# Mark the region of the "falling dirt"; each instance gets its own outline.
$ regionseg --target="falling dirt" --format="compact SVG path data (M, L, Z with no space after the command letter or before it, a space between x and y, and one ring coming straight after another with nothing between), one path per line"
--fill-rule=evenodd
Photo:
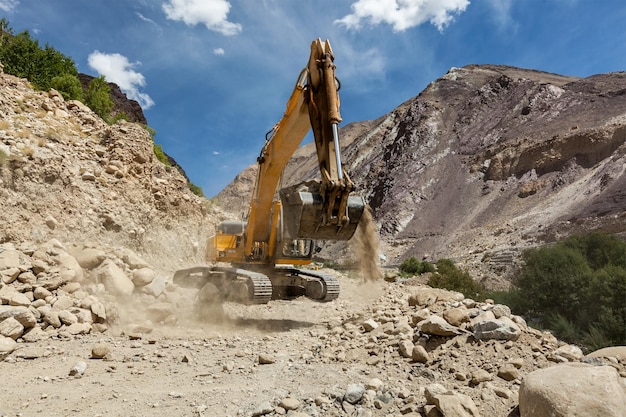
M353 251L357 257L359 269L366 281L377 281L383 277L379 264L379 235L377 227L373 219L370 206L366 206L356 231L350 242Z

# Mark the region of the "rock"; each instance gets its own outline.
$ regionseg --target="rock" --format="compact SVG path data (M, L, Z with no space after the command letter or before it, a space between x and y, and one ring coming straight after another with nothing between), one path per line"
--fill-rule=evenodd
M23 306L27 307L30 306L31 302L23 293L15 293L9 300L9 305L12 306Z
M384 387L384 383L378 378L372 378L374 379L369 380L365 387L368 390L378 391L382 389Z
M254 417L265 415L273 412L274 408L273 407L269 401L263 401L263 402L257 405L254 409L251 414Z
M424 347L420 345L415 345L413 349L412 350L411 357L413 361L421 363L426 363L430 360L430 356Z
M518 369L512 364L509 363L504 365L499 368L497 376L507 381L512 381L519 378L520 377L520 373Z
M258 363L262 365L267 364L272 364L276 362L276 358L273 355L265 353L261 353L258 357Z
M57 311L58 312L63 310L67 310L72 307L74 306L74 299L68 296L63 295L58 297L57 298L52 305L53 309Z
M8 250L4 249L6 250L0 251L0 270L4 270L12 268L18 268L21 264L20 256L21 252L14 250Z
M578 346L572 345L567 344L562 346L561 346L554 351L553 354L559 357L567 359L567 361L574 362L580 361L585 357L582 351Z
M434 404L444 417L479 417L480 415L476 406L470 396L458 393L448 393L435 396Z
M423 333L440 336L453 336L457 335L462 334L461 329L450 324L446 320L439 316L435 315L432 315L428 318L418 323L417 326Z
M360 384L349 384L346 391L344 395L344 400L350 404L354 405L359 402L362 398L365 392L365 387Z
M93 270L97 282L102 282L108 292L114 295L125 296L130 296L133 292L135 287L132 281L127 276L114 262L109 259L105 259L97 268Z
M49 339L50 335L44 331L39 326L35 326L22 335L21 340L27 343L35 343L43 341Z
M0 359L4 359L7 355L11 354L17 347L17 342L11 338L9 337L1 336L0 334Z
M82 268L90 270L95 268L103 262L106 258L106 253L102 250L94 248L84 248L78 249L71 250L71 253Z
M122 255L122 260L128 265L130 269L134 270L144 268L149 268L149 265L140 257L133 251L129 249L124 249L124 253Z
M68 326L69 326L78 322L78 320L76 316L70 312L66 310L62 310L58 312L58 314L59 320L64 324Z
M91 303L89 307L91 312L95 317L95 321L99 323L105 322L107 317L106 314L106 310L104 306L101 302L97 301L92 303Z
M39 286L34 289L34 298L37 299L41 299L45 300L47 297L51 297L52 293L48 290L41 286Z
M496 319L503 317L511 318L511 311L509 307L505 305L499 304L495 304L491 309L491 311Z
M407 340L401 340L399 343L399 351L402 356L406 358L411 358L414 345L411 341Z
M472 372L471 376L471 380L472 384L476 385L482 382L490 381L493 379L493 375L487 371L482 369L479 369Z
M473 323L474 337L479 340L487 340L491 339L500 340L517 340L521 333L521 329L512 320L505 317L498 319L488 319L480 321L476 321Z
M110 346L104 343L100 343L93 346L91 352L91 357L94 359L102 359L106 357L111 351L111 350Z
M61 327L62 323L59 317L58 311L50 310L43 313L42 313L44 321L45 322L57 329Z
M65 329L69 334L73 335L84 334L88 334L91 332L92 328L91 324L87 323L74 323L69 326Z
M625 363L626 363L626 346L614 346L600 349L595 351L588 354L587 357L602 358L615 358Z
M61 270L61 274L66 277L69 281L82 282L84 278L84 273L82 267L74 257L68 253L62 250L54 259L54 260Z
M22 306L12 306L0 305L0 322L9 317L12 317L20 323L26 329L34 327L37 323L37 319L29 308Z
M0 335L5 337L9 337L14 340L16 340L21 337L24 331L24 326L13 317L8 317L0 323Z
M87 368L87 363L83 361L79 361L70 369L69 374L71 376L80 377L83 375Z
M469 313L467 309L463 307L458 307L456 308L448 309L443 312L443 318L449 323L454 326L459 327L464 323L469 321L470 319Z
M42 347L32 346L23 347L16 351L15 356L24 359L31 360L41 358L47 356L46 349Z
M149 284L155 279L156 273L150 268L144 267L146 268L142 268L132 271L132 280L135 285L139 287L142 287Z
M380 326L379 325L376 321L372 319L367 319L369 320L365 320L362 325L365 332L370 332L378 328Z
M564 363L558 365L534 371L526 375L522 381L519 393L519 408L521 417L539 417L543 416L558 417L567 417L571 416L582 417L623 417L626 404L626 394L618 372L614 368L607 366L594 366L582 363Z
M151 282L143 287L142 290L145 293L151 295L156 298L158 297L165 291L167 284L165 277L157 275Z
M21 271L19 268L15 267L11 267L4 270L0 271L0 280L2 283L9 284L13 283L17 278L20 275Z
M283 408L288 411L291 411L296 410L301 406L301 402L295 398L287 397L280 401L279 406Z

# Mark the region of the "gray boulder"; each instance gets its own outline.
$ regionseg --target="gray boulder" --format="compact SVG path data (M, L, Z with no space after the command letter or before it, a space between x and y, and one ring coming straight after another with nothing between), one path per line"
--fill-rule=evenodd
M626 417L626 393L617 371L609 366L594 366L582 363L563 363L552 367L537 370L525 376L521 385L519 395L519 407L521 417L542 417L546 416L555 417Z

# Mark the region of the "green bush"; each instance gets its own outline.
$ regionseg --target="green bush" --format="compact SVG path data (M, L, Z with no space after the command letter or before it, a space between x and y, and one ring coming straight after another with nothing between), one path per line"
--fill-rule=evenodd
M157 159L162 163L167 166L170 166L170 164L166 154L164 152L162 148L162 145L158 144L154 144L153 149L154 147L154 152Z
M482 285L474 280L471 276L468 271L459 269L452 260L444 258L437 261L436 266L436 272L430 276L428 283L431 287L442 288L459 292L470 298L479 299L483 298L484 289Z
M58 91L62 95L65 100L75 100L84 101L84 91L80 82L77 76L70 74L62 74L51 79L51 87Z
M85 103L97 114L105 121L110 122L110 117L113 106L113 102L110 95L110 88L106 81L104 76L96 77L89 83L85 98Z
M189 181L188 186L192 193L200 197L205 197L202 188L196 185Z
M523 315L530 322L551 330L561 339L571 343L579 343L589 348L626 344L626 243L615 236L596 233L583 236L574 236L554 245L528 250L522 254L523 265L514 282L516 286L505 295L514 301L510 306L515 313Z
M0 23L7 33L2 36L0 44L0 61L4 66L4 72L9 74L28 79L36 89L46 91L51 88L53 78L67 74L75 76L78 74L75 64L72 59L46 44L42 49L37 40L32 38L28 31L24 31L13 36L13 31L4 18Z
M427 261L418 261L415 257L411 257L404 260L399 268L401 275L406 276L420 275L427 272L434 272L435 270L433 265Z

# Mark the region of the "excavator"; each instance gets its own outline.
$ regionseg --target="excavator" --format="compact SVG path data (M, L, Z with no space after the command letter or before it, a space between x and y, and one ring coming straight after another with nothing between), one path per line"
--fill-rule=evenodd
M258 172L247 214L241 221L225 221L216 226L216 234L208 238L206 260L212 266L200 266L177 271L174 276L174 284L200 289L199 299L229 301L247 304L263 304L272 299L288 299L301 296L323 302L334 300L339 296L340 289L339 282L332 276L303 266L311 263L313 255L319 250L318 241L337 240L348 241L355 232L365 208L364 198L353 194L355 186L344 169L341 160L338 126L341 121L339 95L340 84L335 74L334 56L330 43L319 38L312 42L309 61L298 77L282 118L266 135L265 142L257 159ZM279 189L284 169L292 155L311 129L313 133L321 179L314 180Z

